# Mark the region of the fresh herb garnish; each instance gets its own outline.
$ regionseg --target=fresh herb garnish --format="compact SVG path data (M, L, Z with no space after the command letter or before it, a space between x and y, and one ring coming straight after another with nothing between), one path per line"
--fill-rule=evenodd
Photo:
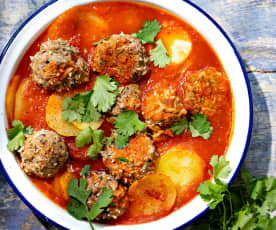
M117 157L114 159L116 159L122 163L125 163L130 161L126 158L122 156Z
M114 80L111 78L104 75L102 76L98 76L95 83L94 87L94 91L91 98L93 105L97 108L99 112L106 112L111 109L115 102L118 94L118 83Z
M81 176L89 175L90 173L90 165L85 165L82 169L80 175Z
M228 185L221 180L227 178L231 171L229 163L224 157L213 156L209 164L213 167L213 173L209 172L214 178L214 182L206 181L199 186L198 191L203 200L204 200L210 204L210 211L198 221L193 229L199 230L203 229L232 230L269 230L276 229L276 217L271 217L270 213L276 209L276 203L275 199L276 195L276 180L274 177L252 178L248 170L243 165L241 172L242 183L232 185L232 187L228 190Z
M180 120L176 122L171 125L170 129L175 135L179 135L183 133L183 132L188 130L189 124L188 126L188 122L186 118L184 118L180 119Z
M149 43L150 44L156 44L156 46L150 53L150 60L154 62L154 66L158 66L160 68L165 68L167 64L171 63L170 62L170 58L166 49L161 39L157 41L155 41L155 39L156 35L160 32L161 28L161 27L160 23L156 20L150 21L148 20L144 22L142 29L138 31L138 33L131 34L133 35L140 39L141 39L142 43L145 44Z
M91 191L86 189L87 182L85 178L80 178L79 185L78 184L78 180L76 179L71 179L68 185L68 189L67 190L69 196L69 201L72 205L67 205L66 207L69 213L75 218L80 220L85 218L88 219L91 229L93 230L94 228L91 222L93 220L100 214L103 212L103 208L108 207L112 201L113 199L113 193L112 189L104 188L103 187L102 192L99 196L95 204L93 204L90 210L88 206L87 201L91 193Z
M22 122L18 120L13 120L12 123L13 128L8 129L8 137L9 141L7 145L8 150L12 152L13 151L17 150L24 145L25 137L27 134L31 134L33 132L33 128L30 126L29 125L26 129Z
M118 148L124 148L127 144L130 136L134 135L137 131L141 131L145 128L145 123L139 120L138 114L136 112L132 111L125 111L120 113L117 117L115 121L115 127L117 130L118 136L115 142L115 146Z
M107 139L106 142L106 146L108 146L112 144L114 140L114 136L109 136L111 137L105 138Z
M161 26L157 20L150 21L149 20L145 21L143 25L141 30L138 31L138 33L132 34L141 40L143 44L149 43L153 43L155 42L154 40L157 34L160 32Z
M191 131L192 137L196 137L200 136L204 138L204 139L208 139L210 137L213 130L213 127L211 126L209 121L207 121L207 116L203 114L199 113L195 114L197 115L191 117L189 122L186 118L183 118L176 122L171 125L170 130L176 135L181 135L185 130L186 132L189 128L190 133Z
M101 40L97 42L92 43L93 45L97 45L102 43L104 41L110 38L112 36L108 36L106 37Z
M64 111L62 113L62 119L70 123L75 120L77 120L80 122L85 122L98 121L101 116L101 112L107 112L114 104L116 100L118 93L118 83L111 78L106 76L98 76L95 83L93 90L77 94L71 100L68 96L64 98L62 107Z
M91 143L93 139L93 143L89 148L87 154L87 156L94 160L97 159L98 154L101 150L103 147L106 140L105 136L104 135L104 131L102 130L93 130L89 127L81 131L80 132L78 136L77 136L75 141L76 147L80 148L85 146L86 145Z
M162 40L159 39L156 43L156 47L151 51L150 56L150 60L153 61L154 65L154 66L158 66L160 68L165 68L167 64L171 63L170 62L170 58L166 49L162 41Z

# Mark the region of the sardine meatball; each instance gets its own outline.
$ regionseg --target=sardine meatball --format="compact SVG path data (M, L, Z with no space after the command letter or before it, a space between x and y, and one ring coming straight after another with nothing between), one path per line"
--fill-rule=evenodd
M115 122L115 117L119 115L121 112L126 111L133 111L139 113L141 108L141 91L138 85L136 84L130 84L123 86L119 87L119 94L118 94L116 102L109 114L108 120L111 122Z
M43 129L39 131L36 131L32 134L27 135L24 145L19 151L21 156L21 166L25 173L29 175L36 176L42 178L48 178L54 176L59 170L66 162L68 158L68 153L67 148L64 141L62 137L61 137L53 131Z
M144 48L140 40L134 36L125 34L121 34L117 35L113 35L107 38L102 40L97 46L94 51L93 56L93 71L99 72L101 74L110 76L120 83L125 84L132 82L136 82L141 79L141 77L147 73L149 69L149 61Z
M142 113L148 125L157 125L161 127L169 125L177 121L187 113L182 102L180 98L177 94L176 89L170 85L166 86L162 85L151 90L146 94L144 100Z
M89 81L89 69L88 65L85 61L80 55L77 48L72 46L66 41L60 39L56 40L49 40L41 44L40 49L31 59L31 63L30 65L32 70L31 75L33 80L41 87L47 90L55 91L60 92L65 90L69 90L72 86L81 84Z
M209 67L203 70L189 74L186 78L184 82L184 102L185 108L193 114L200 112L208 116L212 116L216 111L221 104L225 100L230 96L229 91L230 93L228 81L222 73L217 71L214 67Z
M114 177L121 180L124 184L132 184L136 180L141 179L145 175L149 173L153 172L153 161L156 155L155 148L153 144L151 139L145 134L138 134L135 136L130 138L128 146L122 149L118 149L114 144L109 145L102 153L104 166L105 165Z
M98 198L102 192L103 188L112 189L113 193L113 196L112 205L110 205L106 208L104 210L100 215L96 217L96 220L115 219L124 214L128 208L128 204L129 204L126 188L120 184L118 182L115 178L110 175L103 172L95 173L93 172L87 180L87 189L91 190L91 194L89 198L88 199L88 204L90 207L94 204L95 204Z

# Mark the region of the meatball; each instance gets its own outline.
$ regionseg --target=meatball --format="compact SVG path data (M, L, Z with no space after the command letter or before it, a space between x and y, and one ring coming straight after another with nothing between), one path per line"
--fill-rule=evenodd
M126 188L120 184L118 182L115 178L110 175L109 175L104 172L100 172L102 173L91 173L91 175L87 180L88 184L87 185L87 189L91 190L91 194L88 199L88 204L90 208L96 202L104 187L107 188L112 189L113 193L113 198L112 203L113 204L104 209L104 210L100 215L96 217L96 220L113 219L115 219L124 214L128 208L128 199L127 195Z
M135 37L131 35L120 34L118 35L113 35L101 41L97 46L94 51L93 58L93 70L102 74L106 75L111 76L120 83L125 84L138 81L144 75L148 72L149 68L149 61L144 48L140 40Z
M192 73L187 76L184 83L184 102L185 108L193 114L200 112L208 116L212 116L215 113L222 101L227 100L227 94L229 97L229 85L227 80L222 73L218 72L214 67L209 67L199 72Z
M103 157L103 163L109 170L113 176L118 179L121 179L124 184L130 184L137 180L141 178L145 175L153 172L153 161L156 155L155 148L151 139L147 135L143 134L138 134L130 139L128 146L122 149L116 148L114 144L110 145L101 153ZM123 161L119 160L123 158Z
M21 166L25 173L29 175L33 175L42 178L48 178L54 176L59 170L66 162L68 158L68 152L64 141L62 137L61 137L53 131L43 129L35 132L33 134L27 135L24 145L19 151L21 156Z
M110 117L107 119L111 122L114 122L115 118L115 116L118 116L121 112L130 110L138 113L140 112L141 102L141 92L139 86L136 84L130 84L125 86L119 87L119 94L117 98L116 103L109 114Z
M150 91L146 94L144 100L142 113L148 125L157 125L163 127L168 126L174 122L178 121L182 117L187 113L182 102L178 96L177 97L176 89L169 85L165 87L161 86Z
M74 85L78 85L89 81L89 70L88 65L85 61L80 55L77 49L69 44L68 42L60 39L56 40L49 40L41 44L40 50L31 58L31 64L30 64L32 71L31 75L33 80L41 87L45 89L59 92L70 89Z

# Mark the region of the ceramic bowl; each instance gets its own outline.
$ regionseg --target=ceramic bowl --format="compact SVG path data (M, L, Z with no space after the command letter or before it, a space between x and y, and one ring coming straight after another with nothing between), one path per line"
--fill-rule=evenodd
M13 74L24 53L32 43L47 26L59 15L68 9L74 6L94 2L93 0L53 0L42 7L23 23L21 27L17 30L5 47L0 57L1 66L0 67L0 132L1 136L0 145L0 163L2 171L8 181L14 190L30 209L47 221L63 229L91 229L86 221L79 221L70 216L67 212L56 205L39 192L23 172L18 165L14 155L9 152L6 147L8 140L6 132L7 126L7 122L5 110L5 95L9 81ZM233 91L235 107L234 124L234 134L229 148L227 153L227 157L233 170L228 180L230 184L237 173L245 155L248 145L251 131L252 117L252 103L250 90L247 76L241 60L233 44L227 35L213 19L197 6L189 1L175 0L166 1L154 0L142 0L141 2L159 7L169 11L186 21L202 34L209 42L219 57L230 80ZM95 229L121 230L125 230L129 229L133 230L140 229L146 230L159 229L176 229L188 224L209 209L207 206L198 196L182 208L159 220L144 224L124 226L111 226L95 224Z

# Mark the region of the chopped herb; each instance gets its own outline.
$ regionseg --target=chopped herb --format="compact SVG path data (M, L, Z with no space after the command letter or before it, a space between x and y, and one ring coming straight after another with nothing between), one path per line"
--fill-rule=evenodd
M85 165L82 169L80 175L81 176L89 175L90 173L90 165Z
M93 134L93 130L89 127L81 131L80 132L76 138L75 142L76 146L76 147L80 148L85 146L86 145L91 143L92 141Z
M130 161L126 158L122 156L117 157L114 159L116 159L122 163L125 163Z
M124 148L127 144L130 136L134 135L137 131L141 131L145 128L145 123L139 120L138 114L136 112L132 111L125 111L120 113L117 117L115 121L115 128L117 129L118 135L117 140L116 138L115 144L117 148Z
M138 31L138 33L132 34L141 40L143 44L149 43L153 43L155 42L154 40L157 34L160 32L161 26L157 20L150 21L149 20L145 21L143 25L141 30Z
M162 40L159 39L156 43L156 47L151 51L150 56L150 60L153 61L154 65L154 66L158 66L160 68L165 68L167 64L171 63L170 62L170 58L166 49L162 41Z
M200 136L204 138L204 139L208 139L210 136L213 130L213 127L211 126L209 121L207 121L207 116L201 113L197 113L195 116L191 117L191 119L189 123L189 128L192 135L192 137L196 137Z
M107 188L103 188L101 193L98 198L95 204L93 204L90 210L88 206L87 201L91 193L91 191L86 189L87 182L85 178L80 178L79 185L78 184L78 180L75 178L70 180L67 191L69 196L70 196L68 200L71 204L66 206L67 209L70 214L77 219L81 220L85 218L88 219L91 229L94 230L94 228L91 222L93 220L100 214L102 213L104 208L108 207L111 203L113 199L113 193L112 189Z
M111 78L107 76L103 75L104 76L98 76L95 83L94 87L94 91L92 95L91 100L93 104L93 106L95 106L99 112L106 112L111 109L115 102L118 94L118 83Z
M107 138L106 145L108 146L112 144L114 140L114 136L111 136Z
M7 145L8 150L12 152L13 151L17 150L24 145L25 137L27 134L31 134L33 131L32 127L30 126L29 125L26 129L22 122L18 120L13 120L12 123L13 128L9 129L8 130L8 137L9 141Z
M184 118L180 119L180 120L176 122L171 125L170 129L175 135L179 135L183 133L183 132L188 130L189 124L188 126L188 122L186 118Z
M89 147L87 154L88 157L93 160L96 160L98 156L98 154L102 149L106 140L105 136L104 135L104 131L102 130L93 130L92 135L93 140L93 144Z
M112 36L108 36L103 39L97 42L94 42L93 45L97 45L103 43L103 41L104 41L110 38Z

